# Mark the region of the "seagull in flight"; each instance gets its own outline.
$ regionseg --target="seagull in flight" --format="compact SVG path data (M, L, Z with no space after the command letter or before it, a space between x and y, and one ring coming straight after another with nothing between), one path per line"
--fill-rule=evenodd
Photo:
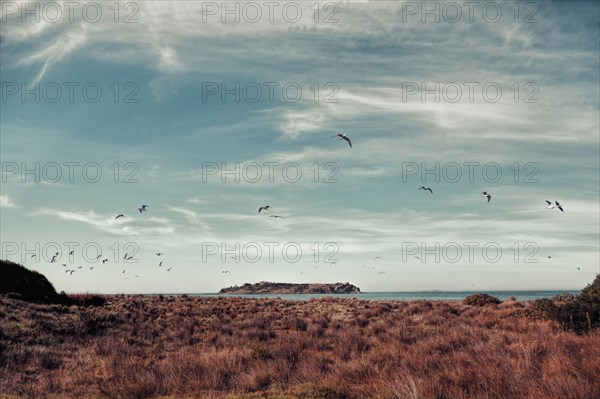
M64 267L68 266L66 264L62 264L63 268Z
M382 259L382 257L381 256L377 256L373 258L375 259L373 260Z
M270 217L275 218L282 218L283 220L284 217L277 215L270 215Z
M259 207L258 212L259 213L263 210L267 210L271 208L271 206L269 205L265 205L267 206L263 206Z
M230 273L230 271L229 270L226 270L222 271L222 273Z
M69 255L73 255L74 254L74 250L73 250L69 252Z
M482 192L484 198L487 198L487 202L489 203L491 199L491 195L490 194L486 192Z
M125 259L127 261L133 259L133 255L130 256Z
M371 271L375 270L374 269L374 266L370 266L370 267L363 264L361 264L361 266Z
M380 275L385 274L385 271L382 271L378 273Z
M142 205L139 209L138 207L139 212L142 213L146 211L148 210L146 209L150 206L146 205Z
M166 270L168 272L173 268L171 267Z
M162 263L164 262L161 261L158 266L161 267L162 267Z
M57 255L54 255L51 260L51 263L54 263L56 261Z
M114 218L117 219L118 219L122 217L126 217L125 216L124 214L119 214Z
M545 202L548 204L547 209L551 209L558 208L561 212L565 212L564 211L562 207L557 200L556 202L555 200L555 204L552 204L550 201L546 200Z
M433 194L432 189L429 187L423 186L419 188L419 192L421 190L430 191L431 194Z
M32 254L30 258L32 258L36 257L36 254L33 254L33 256Z
M90 270L93 270L94 268L95 267L90 267Z
M70 274L71 275L76 271L74 270L65 270L65 272Z
M157 254L156 252L156 256L161 256L164 254L162 252L158 252Z
M331 137L333 138L338 137L339 140L343 140L347 141L350 147L352 148L352 144L350 138L345 134L344 134L341 133Z
M127 260L127 255L129 254L125 253L124 258L122 259Z
M581 268L579 267L576 268L579 270L581 270Z
M107 261L108 263L108 258L104 259L103 258L102 262L104 265Z

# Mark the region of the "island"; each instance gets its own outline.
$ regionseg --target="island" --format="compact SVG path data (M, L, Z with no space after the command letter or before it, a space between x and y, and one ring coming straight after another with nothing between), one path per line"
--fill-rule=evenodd
M300 284L284 283L264 282L265 281L253 284L247 283L241 286L234 286L221 289L218 294L357 294L361 292L359 288L349 283L340 283L324 284L320 283Z

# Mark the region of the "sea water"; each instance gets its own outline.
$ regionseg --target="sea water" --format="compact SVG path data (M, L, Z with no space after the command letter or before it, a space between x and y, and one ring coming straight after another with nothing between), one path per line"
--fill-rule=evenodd
M485 293L496 297L503 301L511 297L515 297L520 301L544 298L550 298L556 294L565 293L576 295L581 291L556 290L558 291L546 290L544 291L446 291L440 292L436 291L408 292L365 292L358 294L186 294L190 296L211 297L234 297L257 298L279 298L289 300L307 300L313 298L331 297L340 298L356 298L364 300L383 300L387 301L394 300L462 300L468 296L477 293Z

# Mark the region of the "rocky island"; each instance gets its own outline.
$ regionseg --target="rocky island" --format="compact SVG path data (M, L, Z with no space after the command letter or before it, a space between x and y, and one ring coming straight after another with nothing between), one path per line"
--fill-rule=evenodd
M247 283L241 286L234 286L221 289L218 294L355 294L361 292L359 288L349 283L342 283L322 284L318 283L302 284L283 283L263 282L253 284Z

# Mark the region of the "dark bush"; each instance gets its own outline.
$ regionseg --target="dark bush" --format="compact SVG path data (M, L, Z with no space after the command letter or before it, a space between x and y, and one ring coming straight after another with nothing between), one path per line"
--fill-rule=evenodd
M487 294L481 293L477 293L466 297L463 301L464 304L472 306L484 306L488 304L499 304L502 302L497 298Z
M534 301L533 305L535 309L541 312L548 318L559 323L564 330L574 331L578 333L588 332L600 326L600 275L597 275L594 281L583 289L581 293L577 296L567 296L563 294L559 296L555 296L551 299L541 299Z
M103 306L106 302L106 298L98 295L86 294L82 294L78 295L74 295L68 296L66 303L76 305L76 306L91 307Z
M554 295L551 299L554 302L571 302L576 300L578 298L574 295L569 293L564 292L566 293L562 293Z

